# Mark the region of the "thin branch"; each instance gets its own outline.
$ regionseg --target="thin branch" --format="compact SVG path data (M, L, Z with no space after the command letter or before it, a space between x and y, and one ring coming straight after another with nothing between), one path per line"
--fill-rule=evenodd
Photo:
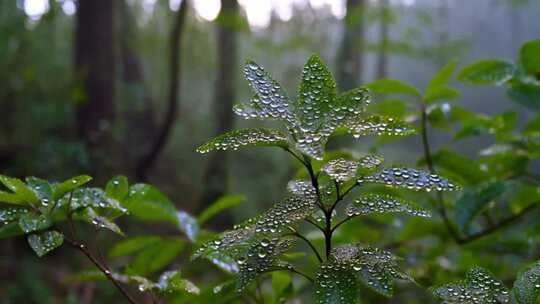
M323 261L318 251L311 241L301 234L295 230L294 229L293 235L305 241L309 246L315 254L320 263L324 262Z
M502 220L495 224L477 233L463 237L459 235L450 221L447 214L442 195L442 192L437 191L438 211L450 235L458 245L462 245L466 244L488 235L497 231L516 221L528 213L540 206L540 202L536 202L531 204L520 212L507 218ZM430 149L427 130L427 114L425 105L422 105L422 110L421 121L422 131L421 133L425 159L430 173L435 174L435 171Z
M532 203L518 213L500 221L496 224L484 230L474 234L458 239L457 243L461 245L466 244L488 235L516 221L532 211L540 207L540 201Z
M436 174L432 158L431 157L431 151L428 138L427 125L427 115L426 108L424 104L422 104L421 112L421 130L422 142L424 153L424 157L429 170L431 174ZM450 221L448 217L441 191L437 191L437 202L438 212L442 219L449 233L453 239L459 243L460 237Z
M314 283L314 279L308 275L300 271L293 267L289 268L286 269L289 271L295 273L301 276L302 276L308 280L312 283Z
M129 303L134 304L138 304L120 284L114 277L111 271L105 266L97 260L87 248L87 246L77 241L67 237L64 234L64 240L70 245L81 252L95 265L120 292L126 299Z
M302 164L307 167L307 165L303 159L301 158L289 148L287 147L282 147L282 149L289 153L295 158Z
M307 218L305 219L304 220L312 225L322 232L324 233L325 232L324 228L320 227L317 223L313 222L311 219Z

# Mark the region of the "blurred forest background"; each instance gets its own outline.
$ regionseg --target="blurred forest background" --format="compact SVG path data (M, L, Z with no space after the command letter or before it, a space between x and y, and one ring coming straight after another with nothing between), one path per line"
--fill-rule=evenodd
M294 92L299 82L298 76L307 57L316 52L328 62L342 91L385 77L403 79L422 88L436 70L455 57L463 64L481 58L500 58L513 62L521 43L540 36L540 1L528 0L145 0L8 0L0 2L0 169L3 174L14 176L37 176L58 181L83 172L94 176L98 185L114 174L125 174L133 181L148 181L172 198L178 208L194 213L224 194L245 194L250 207L230 215L237 220L282 196L282 190L296 169L287 155L267 150L217 153L205 158L194 151L197 146L216 134L241 126L258 126L262 123L237 119L230 110L233 104L248 100L251 93L241 74L244 60L251 58L261 64L290 92ZM67 303L71 295L69 288L46 278L62 278L70 267L61 254L51 257L51 263L38 267L38 259L16 240L4 241L0 249L0 281L10 283L0 286L0 303ZM458 104L477 113L494 114L509 110L517 111L524 122L533 116L521 106L508 102L503 89L458 86L463 92ZM411 137L379 147L390 163L414 163L420 156L419 138ZM454 144L454 149L471 155L493 139L486 137L474 137ZM446 145L451 139L442 133L432 137L435 148ZM375 143L357 140L352 149L368 152ZM233 221L226 216L214 223L215 228L228 228ZM104 287L105 293L114 294L112 287ZM127 231L143 229L131 226Z

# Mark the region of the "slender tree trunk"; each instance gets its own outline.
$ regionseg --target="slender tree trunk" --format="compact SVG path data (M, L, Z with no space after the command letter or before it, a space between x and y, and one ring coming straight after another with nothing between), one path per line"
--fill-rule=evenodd
M343 37L339 51L337 69L337 83L341 90L348 90L358 86L362 79L363 59L364 31L364 25L363 21L367 4L365 0L347 0L346 5L347 10L343 26Z
M146 180L148 173L164 149L173 127L179 112L180 81L181 71L180 53L181 47L182 35L185 25L188 7L188 0L183 0L176 14L175 19L169 38L170 42L169 59L170 57L169 72L168 106L164 121L159 130L155 140L151 148L138 165L136 172L139 179Z
M213 105L214 120L216 123L215 135L220 134L230 130L233 126L234 118L232 110L233 103L236 95L235 86L237 59L237 44L236 25L238 14L238 4L236 0L221 0L222 8L217 20L217 52L218 66L216 78L214 102ZM227 152L211 153L204 177L205 190L203 194L201 207L206 206L218 198L226 193L228 179Z
M77 11L75 41L75 70L77 75L82 81L85 95L76 112L77 117L78 133L87 142L92 146L103 145L109 133L110 126L114 117L115 71L116 62L115 53L115 1L105 0L79 0Z
M389 0L379 0L379 4L381 11L380 25L379 42L379 53L377 58L376 77L378 79L384 78L387 76L388 62L389 40L390 14L390 7Z
M136 165L133 165L133 159L139 160L145 152L149 150L150 144L146 142L148 138L152 138L156 131L156 126L153 99L149 90L145 84L144 73L135 45L137 39L136 22L132 13L126 0L120 2L121 6L120 15L121 19L120 26L120 57L122 66L123 94L123 98L129 105L125 111L125 128L126 132L122 146L125 150L121 153L130 157L123 160L124 166L130 168L134 173Z

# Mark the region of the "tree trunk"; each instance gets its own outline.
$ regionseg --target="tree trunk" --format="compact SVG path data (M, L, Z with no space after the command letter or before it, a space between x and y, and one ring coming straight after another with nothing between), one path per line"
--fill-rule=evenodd
M151 148L138 165L136 172L139 179L146 180L148 173L164 149L173 127L176 118L179 114L178 106L179 102L181 68L180 55L182 35L186 19L188 7L188 0L183 0L176 14L176 17L170 35L170 47L169 56L170 60L169 69L169 77L168 106L166 115L162 125Z
M389 38L390 14L390 7L389 0L379 0L379 3L381 11L380 25L379 42L379 53L377 58L376 77L378 79L385 78L387 75L388 64Z
M76 110L78 133L90 146L102 145L108 136L110 127L114 117L115 71L115 41L114 36L115 11L114 6L116 2L108 0L79 0L78 5L76 22L75 45L75 70L77 75L82 81L84 89L84 98Z
M236 25L238 16L238 4L236 0L221 0L222 8L217 20L217 54L218 66L215 87L215 93L213 107L216 135L229 131L233 126L234 118L232 110L233 102L236 95L235 86L237 59ZM228 178L227 153L225 151L217 153L211 153L204 177L205 189L203 194L201 207L205 207L226 193L227 184Z
M358 86L362 79L363 59L362 55L364 42L364 26L363 21L367 4L365 0L347 0L346 5L347 10L343 25L343 37L339 51L337 67L337 84L342 91L348 90Z
M129 105L125 111L125 133L122 146L125 149L122 154L130 157L123 160L124 164L124 168L129 168L130 172L134 172L136 165L133 165L133 160L139 160L145 152L149 150L148 138L152 138L156 132L156 126L153 99L149 90L145 84L144 73L143 68L135 47L137 38L136 27L136 21L132 13L126 0L120 2L121 7L120 38L120 55L122 67L123 92L124 100Z

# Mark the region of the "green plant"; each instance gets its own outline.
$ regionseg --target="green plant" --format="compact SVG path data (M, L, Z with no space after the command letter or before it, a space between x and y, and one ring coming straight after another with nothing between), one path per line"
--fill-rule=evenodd
M458 186L442 177L419 170L400 167L381 169L383 158L377 155L368 155L357 157L350 153L325 153L325 146L331 136L350 132L355 138L366 135L378 135L401 136L413 134L415 130L413 126L391 117L367 114L366 109L370 101L368 90L361 87L338 95L332 75L319 57L312 55L304 67L297 100L289 99L279 84L275 81L256 63L248 61L244 69L245 76L254 91L254 96L249 104L238 104L233 110L245 118L267 119L278 120L284 124L287 133L273 129L244 129L232 131L217 137L200 147L197 151L204 153L216 150L235 150L242 147L257 146L276 146L291 154L304 168L307 179L290 182L287 196L268 210L207 242L195 252L194 257L204 257L227 271L239 271L235 287L240 293L248 288L249 284L265 273L277 271L288 271L298 274L314 284L314 303L356 303L359 299L359 286L363 285L385 296L393 296L393 280L414 280L398 268L398 257L385 250L357 243L335 245L334 235L338 228L353 218L386 213L402 213L429 218L429 211L398 196L373 192L369 186L375 184L412 190L439 191L458 190ZM314 275L307 273L283 258L294 248L296 239L305 242L313 252L318 264ZM324 253L320 253L318 247L304 234L305 225L321 232L324 238ZM449 89L436 87L432 95L448 94ZM358 190L362 192L353 200L348 199ZM340 208L348 201L346 209Z
M178 270L167 271L160 275L157 283L143 276L162 269L174 259L182 247L182 241L174 238L164 239L156 236L134 238L122 241L113 248L112 256L120 256L144 249L141 244L152 244L152 251L144 251L129 270L121 273L111 269L105 261L97 244L92 250L88 242L82 241L76 223L86 223L95 227L97 235L99 229L106 229L122 236L123 232L114 221L120 217L129 214L134 217L145 220L163 221L175 225L189 237L195 237L198 227L195 220L186 213L175 209L172 203L154 187L146 184L128 185L127 177L119 176L112 178L104 188L84 187L92 178L86 175L74 177L60 183L50 183L37 177L28 177L25 182L19 179L0 175L0 182L10 191L0 191L0 202L4 204L0 210L0 220L3 224L0 228L0 239L22 235L26 235L29 245L39 257L43 257L65 243L84 254L95 267L72 276L68 281L100 280L109 279L129 303L137 303L122 284L137 284L141 291L147 291L165 297L170 297L183 293L198 293L199 289L191 282L183 278Z

